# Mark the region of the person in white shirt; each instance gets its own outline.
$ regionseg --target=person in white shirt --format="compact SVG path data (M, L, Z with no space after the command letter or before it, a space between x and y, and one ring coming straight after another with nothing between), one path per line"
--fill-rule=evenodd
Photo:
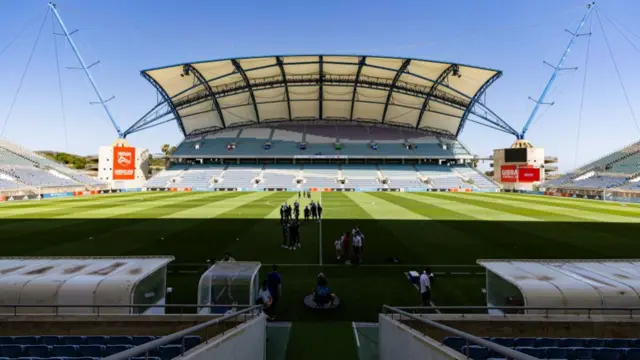
M356 233L352 240L352 242L354 261L356 265L360 263L361 259L362 247L362 238L360 233Z
M426 268L421 275L419 280L421 297L423 306L431 306L431 299L430 301L431 293L431 285L433 277L430 268Z
M342 239L340 238L334 242L334 244L336 252L336 257L338 261L341 259L343 250L342 245Z
M267 280L264 280L261 288L259 289L256 301L257 304L262 304L264 312L271 317L270 312L269 310L272 304L272 297L269 290L268 289L268 284Z

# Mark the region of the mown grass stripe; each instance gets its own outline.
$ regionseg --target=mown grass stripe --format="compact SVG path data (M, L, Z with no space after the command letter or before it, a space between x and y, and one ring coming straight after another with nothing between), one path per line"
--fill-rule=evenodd
M86 213L91 213L96 210L103 212L111 208L120 208L128 205L137 203L143 199L150 201L160 200L169 196L166 192L163 196L157 196L141 197L143 196L134 197L112 198L107 200L99 199L95 199L98 201L88 202L76 202L63 204L53 207L33 208L27 209L18 214L4 217L8 219L22 219L68 217L81 217Z
M472 194L456 193L449 194L454 197L458 197L466 199L475 199L489 203L495 203L520 207L529 211L535 210L542 211L554 214L561 218L568 217L580 218L584 221L625 222L640 222L640 218L625 217L603 213L596 213L568 208L561 208L554 206L537 204L529 202L525 205L520 201L513 199L508 199L508 196L500 197L493 197L489 198L476 196ZM581 221L573 219L569 221Z
M45 246L36 250L35 255L40 255L46 253L54 256L77 252L90 252L95 247L94 243L103 243L109 245L102 248L106 255L116 255L125 254L147 245L162 238L181 231L190 226L194 226L196 222L161 221L155 218L150 219L135 213L121 214L109 217L110 220L92 221L90 227L83 227L81 232L66 241L55 241L55 246ZM193 193L191 196L179 196L180 200L175 199L173 203L153 209L156 214L162 213L167 214L180 211L183 207L195 204L203 200L202 196L207 195L209 202L219 202L248 193L223 193L219 194L213 193L202 194Z
M560 214L555 212L551 212L544 210L532 209L524 207L520 204L503 203L482 198L473 198L469 196L450 193L445 193L441 194L433 193L434 194L422 195L420 196L439 197L462 204L470 204L479 207L507 213L517 215L528 217L538 221L542 220L547 221L586 221L585 219L577 217Z
M363 208L373 219L390 219L413 220L427 220L430 219L409 209L401 206L394 203L392 198L387 199L386 197L377 197L369 193L356 193L346 192L345 195Z
M477 220L477 218L470 213L465 211L456 211L437 205L438 201L432 201L432 199L428 197L417 197L409 193L373 193L374 196L385 199L385 198L394 203L404 207L409 208L413 211L432 220Z
M574 209L599 213L604 213L621 216L636 217L640 217L640 208L626 207L619 203L614 206L608 206L605 202L596 203L595 200L588 200L593 203L572 201L559 201L550 197L544 198L536 196L509 194L486 194L478 193L472 195L481 197L492 198L496 196L510 199L520 201L524 203L530 203Z
M484 204L479 202L475 204L467 202L460 202L444 194L430 193L426 196L420 196L412 195L417 200L433 204L439 207L452 211L468 214L479 220L492 221L538 221L539 219L521 214L517 214L499 209L483 206Z

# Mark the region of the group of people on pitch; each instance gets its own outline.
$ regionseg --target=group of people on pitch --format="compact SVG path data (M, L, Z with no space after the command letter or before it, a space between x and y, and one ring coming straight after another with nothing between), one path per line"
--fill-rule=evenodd
M301 247L300 236L300 224L299 220L300 212L300 205L298 201L295 201L292 207L285 202L280 209L280 218L282 229L282 233L283 239L281 247L290 250L295 250ZM313 220L320 220L322 213L322 207L320 203L316 203L312 199L309 205L305 206L304 213L305 221L309 220L310 214Z
M336 251L336 255L337 261L344 261L346 265L352 263L356 265L362 263L363 255L364 235L358 226L351 230L351 233L347 232L341 234L339 239L337 239L334 243Z

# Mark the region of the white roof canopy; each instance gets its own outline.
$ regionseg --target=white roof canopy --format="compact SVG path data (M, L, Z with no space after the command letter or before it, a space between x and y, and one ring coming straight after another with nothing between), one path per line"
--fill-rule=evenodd
M478 260L477 263L506 281L514 285L521 291L526 307L567 307L580 308L584 307L595 308L625 308L640 307L640 260L630 259L628 260Z
M500 71L463 65L414 59L368 56L318 55L240 58L181 64L142 71L142 75L158 89L168 102L185 136L235 126L273 121L320 120L360 121L403 126L454 136L460 132L471 109L488 86L501 75Z
M132 304L132 289L141 281L173 260L173 257L43 257L0 258L0 305L91 305ZM95 311L87 306L78 308L64 308L62 311L84 313ZM39 308L37 312L55 312L53 307ZM20 308L18 312L33 312L35 308ZM0 308L0 313L13 312L12 308ZM129 312L129 308L119 308L118 311L123 310Z

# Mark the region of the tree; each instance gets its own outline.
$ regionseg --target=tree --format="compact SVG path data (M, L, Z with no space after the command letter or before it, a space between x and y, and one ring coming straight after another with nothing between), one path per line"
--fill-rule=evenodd
M168 149L168 154L166 155L170 155L173 154L176 150L177 149L176 146L171 146L169 150Z
M169 155L170 145L168 144L163 144L161 148L162 153L166 154L164 155Z
M479 163L478 159L473 159L472 162L472 166L473 168L477 168L478 167L478 163Z

